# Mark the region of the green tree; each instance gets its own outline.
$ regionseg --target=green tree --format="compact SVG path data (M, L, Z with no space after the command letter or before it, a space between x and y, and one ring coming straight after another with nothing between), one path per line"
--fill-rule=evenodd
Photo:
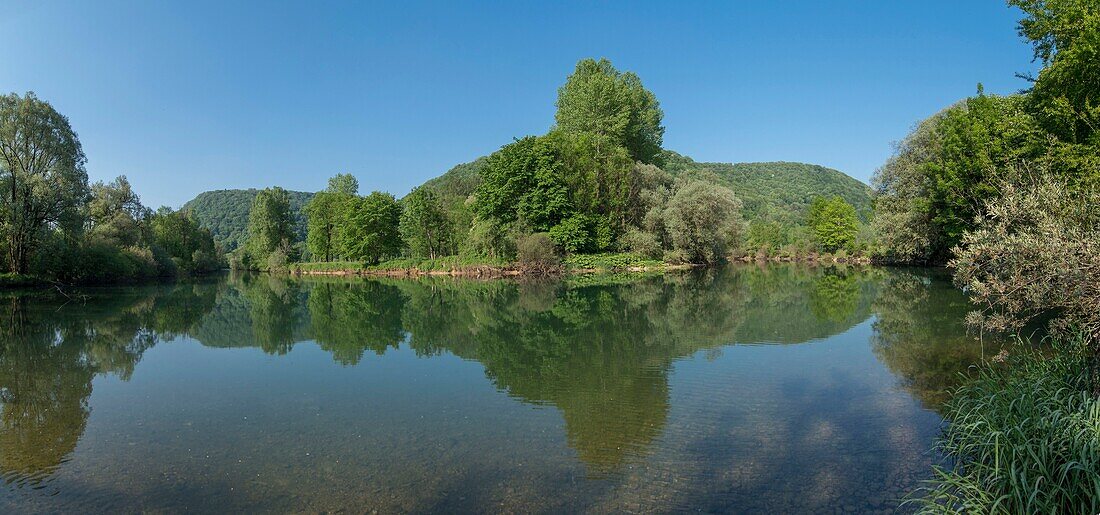
M337 257L339 246L339 230L346 206L358 193L358 181L349 174L339 174L329 179L327 190L316 193L304 207L303 211L307 219L307 229L306 244L314 260L328 262Z
M48 102L40 100L32 93L21 96L14 93L0 97L0 235L6 240L7 258L10 269L17 273L27 273L30 259L40 244L43 233L52 226L77 230L79 215L88 195L88 178L84 166L86 159L80 143L67 118L56 111Z
M668 203L663 215L664 223L674 248L684 260L695 263L715 263L725 258L730 247L740 237L742 228L741 203L730 189L715 184L696 180L690 180L681 184Z
M256 195L250 211L248 228L249 234L247 249L255 265L261 263L278 249L286 253L295 239L294 222L290 204L290 197L286 190L276 186L261 191Z
M162 207L151 216L149 224L154 244L166 252L178 269L188 273L197 273L213 271L222 266L222 256L215 244L211 232L201 226L195 218L187 211Z
M1100 4L1093 0L1010 0L1009 4L1021 9L1027 15L1019 23L1019 34L1033 43L1035 55L1044 65L1035 80L1031 94L1037 108L1037 113L1047 129L1067 143L1097 146L1097 130L1100 126Z
M144 243L147 238L146 231L146 221L151 214L149 209L142 205L139 197L132 189L130 184L125 176L120 176L110 183L96 182L91 186L90 199L87 205L87 224L92 236L104 239L120 246L134 246Z
M352 196L357 196L359 188L358 180L352 174L338 174L329 179L327 190L328 192Z
M385 258L397 255L402 246L399 229L402 208L400 204L391 194L376 191L365 197L356 197L348 203L339 231L341 248L344 256L349 259L365 261L374 264Z
M609 143L627 148L634 160L650 163L656 162L660 155L664 129L662 125L663 113L654 94L644 88L638 76L631 72L618 72L607 59L596 60L589 58L578 62L574 72L559 90L555 119L558 128L568 132L593 133Z
M528 136L505 146L489 157L487 164L482 173L482 181L476 192L474 209L476 214L484 218L494 218L505 223L520 221L537 231L544 231L555 225L572 212L568 189L563 179L565 173L560 151L551 138Z
M415 256L433 259L451 253L453 229L443 210L441 203L432 190L421 187L413 190L402 200L403 208L399 227L401 236L411 253Z
M854 243L859 231L859 223L854 207L838 195L830 198L816 197L811 204L807 219L807 224L813 232L815 237L822 249L828 252L834 252L840 249L848 248Z
M898 146L893 157L874 174L873 183L878 194L875 225L888 258L903 261L943 263L951 257L951 251L974 226L976 217L983 215L986 202L998 195L992 179L996 173L1010 169L1014 164L1044 154L1048 140L1026 109L1027 98L1017 95L1004 97L985 95L979 87L979 94L950 107L919 124Z

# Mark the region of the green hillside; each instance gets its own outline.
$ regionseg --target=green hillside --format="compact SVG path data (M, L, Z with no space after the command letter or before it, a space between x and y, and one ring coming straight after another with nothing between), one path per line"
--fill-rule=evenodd
M674 175L689 173L707 174L712 173L720 183L732 189L743 203L744 215L748 221L763 218L784 221L801 221L814 197L839 195L855 207L863 221L868 221L871 213L871 187L839 171L818 165L790 162L740 163L701 163L671 151L666 151L664 168Z
M815 196L839 195L853 205L864 222L869 219L871 211L871 190L869 186L839 171L818 165L788 162L746 163L701 163L674 152L666 151L664 155L665 169L674 175L692 174L710 178L732 189L743 203L744 216L749 221L763 218L798 224L803 218L810 203ZM432 189L449 203L463 200L474 192L480 180L480 170L485 166L486 158L482 157L472 162L458 165L442 175L424 183L424 187Z
M188 210L197 218L202 226L211 230L216 241L227 252L236 249L246 240L249 214L252 202L259 190L255 189L233 189L231 190L218 190L203 192L184 205L183 209ZM297 231L300 239L304 239L306 232L305 220L301 213L302 206L312 197L314 193L295 191L288 191L291 198L291 206L297 217Z

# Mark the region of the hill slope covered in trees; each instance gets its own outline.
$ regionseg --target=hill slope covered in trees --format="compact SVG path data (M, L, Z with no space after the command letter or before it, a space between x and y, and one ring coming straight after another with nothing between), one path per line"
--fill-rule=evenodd
M765 219L794 224L801 223L813 198L838 195L854 206L862 220L869 221L871 213L871 187L839 171L818 165L792 162L734 163L702 163L672 151L664 151L664 169L674 175L691 174L715 181L731 189L743 203L743 213L747 221ZM430 189L447 203L463 201L474 192L480 182L480 174L487 162L486 156L474 161L457 165L442 175L426 181L422 187Z
M183 210L189 210L202 226L210 230L218 244L226 251L231 251L241 246L247 238L247 229L251 205L259 190L255 189L229 189L203 192L183 206ZM305 218L300 210L315 194L309 192L289 191L292 212L296 218L296 230L299 239L304 239L306 232Z

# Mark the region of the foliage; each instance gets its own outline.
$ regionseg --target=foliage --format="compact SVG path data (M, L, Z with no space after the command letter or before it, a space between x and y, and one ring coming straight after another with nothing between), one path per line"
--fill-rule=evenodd
M1057 152L1070 155L1068 166L1073 169L1083 163L1073 163L1073 156L1090 162L1084 166L1096 172L1100 157L1094 152L1100 141L1097 130L1100 126L1100 31L1100 4L1087 0L1010 0L1010 4L1021 9L1027 15L1020 23L1020 35L1033 42L1035 55L1044 65L1035 80L1031 95L1035 114L1045 129L1056 136L1061 144Z
M812 202L807 219L807 224L813 232L822 249L827 252L834 252L840 249L847 249L852 247L859 232L858 221L854 207L838 196L828 198L818 197Z
M945 407L946 417L951 422L938 444L939 449L954 463L947 467L936 467L936 478L909 503L917 503L924 512L1009 513L1096 513L1100 509L1100 426L1100 400L1089 392L1086 358L1077 341L1069 341L1051 358L1021 347L1007 358L1005 365L994 364L981 368L972 381L954 391Z
M967 290L982 310L971 315L970 321L982 328L997 331L1016 331L1034 319L1053 310L1058 312L1060 324L1083 329L1100 343L1100 201L1100 192L1075 192L1049 173L1039 170L1025 182L1006 181L1000 186L1001 198L990 202L977 228L966 235L951 264L956 271L956 283Z
M629 229L620 239L620 245L622 249L637 255L652 259L660 259L663 254L663 249L660 241L657 236L652 233L637 229Z
M655 96L643 87L638 76L631 72L618 72L607 59L583 59L577 63L576 69L559 90L555 119L558 129L572 133L589 133L609 146L621 146L628 150L632 159L646 163L656 163L660 155L664 129L661 125L663 113Z
M529 136L505 146L490 156L483 172L482 180L477 190L474 208L477 215L484 218L494 218L505 224L520 221L538 231L545 231L567 217L573 208L568 189L563 179L564 169L560 151L552 138Z
M664 211L664 221L674 250L681 253L694 263L715 263L724 259L731 246L737 242L742 230L741 203L730 189L701 181L690 180L681 184L673 195Z
M210 230L219 246L227 251L233 251L243 246L248 236L247 228L251 206L259 190L255 189L238 189L234 190L219 190L203 192L190 201L184 204L181 209L192 213L202 226ZM313 193L288 190L293 215L295 234L295 241L303 241L307 236L306 218L303 212L304 207L312 197Z
M277 186L260 191L254 199L250 211L248 228L249 236L244 250L249 256L249 262L255 268L263 268L269 256L277 250L287 254L295 238L293 215L291 209L289 192Z
M533 233L522 235L516 238L516 261L518 266L526 270L547 271L556 269L560 264L561 260L554 242L547 233Z
M349 195L332 191L323 191L315 194L305 206L303 210L307 220L307 231L306 244L311 256L315 259L323 261L329 261L339 257L340 229L347 205L353 197Z
M80 143L67 118L59 113L47 102L39 99L32 92L21 96L14 94L0 96L0 193L0 234L5 240L9 270L23 275L29 271L30 261L41 242L44 231L55 228L71 233L78 232L79 211L88 196L88 177L84 167L86 160Z
M349 196L354 196L358 195L359 185L358 181L352 174L338 174L330 178L328 182L328 186L326 191L333 193Z
M515 245L513 239L504 225L494 219L475 219L469 231L462 254L466 256L473 257L509 260L515 257Z
M438 198L432 190L423 188L416 188L402 200L403 209L400 220L399 227L401 236L413 256L432 259L446 255L453 254L452 235L454 231Z
M663 269L665 265L661 260L632 253L602 253L600 254L589 254L573 255L566 258L564 262L569 269L593 270L617 270L640 269Z
M385 258L395 256L400 252L402 244L398 228L402 210L401 206L392 195L376 191L364 197L354 197L348 201L346 212L340 231L340 241L341 253L346 259L359 260L374 264Z
M189 274L207 272L222 268L223 264L220 250L216 247L210 231L204 228L186 211L175 211L162 206L150 219L149 224L155 248L163 249L172 262L174 268ZM162 276L172 275L162 264Z

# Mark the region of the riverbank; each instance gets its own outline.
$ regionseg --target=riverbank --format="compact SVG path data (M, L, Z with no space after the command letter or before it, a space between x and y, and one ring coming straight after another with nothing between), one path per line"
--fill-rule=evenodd
M633 273L687 270L706 266L699 264L676 264L625 253L609 253L589 255L574 255L553 263L528 263L486 259L473 260L456 256L432 259L406 259L392 260L374 265L350 262L297 263L289 266L288 271L294 275L411 277L430 276L475 277L503 277L597 273L606 272L629 272Z
M951 399L944 405L944 417L949 422L936 448L953 465L935 468L935 477L908 501L926 513L954 512L981 513L1100 513L1100 405L1089 374L1092 347L1085 336L1077 336L1053 343L1052 352L1040 352L1024 341L1009 348L978 369L968 382L951 393Z
M454 256L432 259L404 259L392 260L373 265L355 262L312 262L291 264L287 270L294 275L411 277L430 276L479 277L509 277L531 275L585 274L611 272L645 273L689 270L711 266L703 263L672 263L627 253L606 253L602 254L583 254L569 256L556 263L527 263L498 260L471 259ZM872 265L873 261L869 257L822 254L810 254L802 257L779 256L763 257L756 255L731 256L729 263L801 263L809 265Z

